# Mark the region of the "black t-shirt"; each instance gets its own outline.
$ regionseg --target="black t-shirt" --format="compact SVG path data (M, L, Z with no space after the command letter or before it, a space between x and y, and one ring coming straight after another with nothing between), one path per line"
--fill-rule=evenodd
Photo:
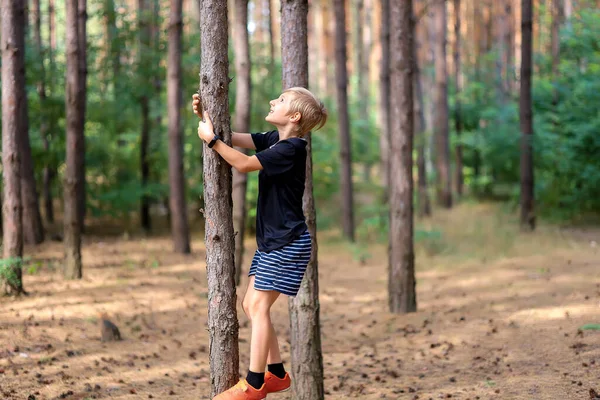
M259 188L256 223L257 229L257 243L260 251L267 252L283 247L301 235L307 228L302 206L302 200L305 187L306 167L306 141L299 138L291 138L279 141L279 134L277 130L264 133L255 133L251 135L256 148L257 156L263 168L259 173Z

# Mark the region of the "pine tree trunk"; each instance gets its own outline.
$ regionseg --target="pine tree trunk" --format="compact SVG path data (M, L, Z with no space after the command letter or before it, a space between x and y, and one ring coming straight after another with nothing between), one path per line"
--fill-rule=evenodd
M22 105L19 110L19 134L17 138L20 154L21 197L22 207L22 221L24 241L28 244L40 244L44 239L44 234L41 216L39 208L39 202L34 173L34 166L31 151L29 135L29 122L27 92L25 91ZM26 87L25 70L25 40L27 25L26 12L27 6L27 2L23 2L23 15L19 14L22 19L15 26L17 37L17 57L20 57L19 63L20 67L18 75L15 77L20 81L16 84L20 87Z
M533 118L531 92L532 64L532 0L521 0L522 35L521 54L521 80L519 110L520 108L521 146L520 173L521 177L521 195L520 199L521 211L521 228L524 230L535 230L536 218L534 208L534 186L533 153L532 145L533 135Z
M453 51L454 67L454 81L456 86L454 115L456 136L455 155L455 176L456 192L459 197L463 195L463 185L464 181L463 174L463 158L462 145L460 141L462 131L461 100L460 102L461 86L461 62L460 58L461 36L460 0L454 0L454 14L455 18L454 33L455 38Z
M412 47L412 64L413 68L412 75L413 83L414 133L416 134L418 181L418 212L421 217L431 215L431 205L428 191L426 157L426 144L427 140L426 131L426 124L424 112L424 103L419 64L418 50L417 52L418 45L414 15L412 21L413 25L412 32L413 36Z
M332 36L330 27L332 19L331 18L331 14L330 3L325 0L319 0L317 19L315 23L316 26L319 30L317 36L320 38L319 43L319 59L318 63L319 79L318 77L319 92L332 97L332 93L329 68L330 62L330 49L332 40L331 37Z
M184 159L182 130L180 125L182 100L181 93L181 54L183 22L182 17L182 0L170 0L170 16L167 73L167 82L169 149L169 175L170 189L169 204L171 219L171 229L173 240L174 252L186 254L191 253L185 193L185 185L183 161Z
M140 149L140 160L141 182L142 191L146 189L149 179L150 172L149 159L150 126L149 105L149 97L145 94L140 97L140 102L142 122ZM150 10L146 0L138 0L138 22L140 39L139 64L138 73L145 69L151 68L148 63L149 58L151 34L151 30L148 14ZM150 206L150 197L144 194L141 198L140 211L140 222L143 229L147 234L151 229ZM147 73L143 76L147 76L150 83L151 76Z
M82 279L81 240L81 225L79 208L83 182L83 169L84 157L81 107L78 102L82 99L81 92L81 80L79 72L80 54L79 48L78 11L78 0L66 0L66 46L67 60L66 83L66 117L67 121L66 144L66 168L64 182L64 233L65 255L64 278L69 279Z
M50 45L48 49L49 66L48 87L48 92L50 95L54 95L54 91L53 80L56 76L56 72L54 58L54 52L56 48L55 15L54 0L49 0L48 5L48 32ZM53 201L52 194L52 182L56 175L56 167L52 165L47 165L43 172L43 188L44 206L46 219L49 224L54 223ZM56 124L54 120L48 120L50 136L52 136L52 131L56 129ZM44 149L49 150L49 144L44 143Z
M248 19L248 0L234 0L234 41L236 84L235 114L234 129L238 132L248 132L250 123L250 104L251 92L249 42L247 25ZM236 233L235 240L235 268L236 272L235 279L236 285L240 285L244 248L244 243L246 212L247 175L234 170L233 175L233 222ZM270 53L273 57L272 27L269 22ZM236 149L245 153L246 149L238 148Z
M364 7L364 0L350 0L349 2L352 6L350 12L351 16L350 17L352 33L352 47L351 47L353 55L352 60L352 71L356 78L357 85L354 88L354 93L358 101L361 102L365 99L360 98L360 83L364 77L361 76L361 67L363 63L363 32L364 22L362 18Z
M79 88L79 98L78 102L80 117L80 126L82 145L81 143L83 153L85 153L85 120L86 116L87 86L87 0L78 0L78 31L79 51L79 77L80 81ZM85 160L83 159L81 166L82 171L80 173L82 180L81 185L79 185L78 203L79 221L81 225L81 232L84 232L85 228L86 202L86 187Z
M439 204L446 208L452 208L452 198L449 142L447 84L446 47L447 37L447 15L445 2L440 2L433 6L435 10L436 39L434 44L435 52L435 95L434 132L436 147L435 145L437 188L437 199Z
M37 90L40 100L40 134L42 141L44 151L49 152L49 146L48 136L49 128L46 107L46 88L45 81L46 77L44 63L40 62L38 65L39 71L39 80L37 83ZM45 165L43 169L43 187L42 191L46 220L50 225L53 221L54 217L53 212L51 190L50 192L49 166ZM41 32L41 17L40 0L33 0L34 16L34 39L36 50L36 55L39 60L44 60L44 52L42 47Z
M319 300L317 222L313 192L312 136L307 134L307 163L303 209L312 241L312 254L297 297L290 297L288 302L290 319L292 383L292 398L296 400L324 400L324 380L320 325L320 305ZM281 35L283 89L297 86L308 87L308 52L307 29L308 0L291 0L282 3L281 17L282 37Z
M513 63L514 41L514 35L513 30L514 22L512 8L512 1L508 1L505 6L505 15L507 27L504 33L505 65L506 68L504 77L505 81L504 87L510 99L513 90L514 82L514 67Z
M27 90L25 92L24 106L20 108L20 114L18 144L21 154L21 160L20 173L21 173L22 219L24 242L30 244L40 244L44 239L43 227L39 207L39 202L34 173L34 169L29 136L29 124ZM29 31L28 20L28 2L24 2L24 9L22 22L16 25L18 41L17 47L19 50L17 54L21 59L20 64L22 66L17 77L23 82L17 85L26 86L25 70L26 66L25 60L26 42L26 37Z
M558 67L560 60L560 28L564 20L564 15L563 0L552 0L552 17L551 40L552 66L552 74L555 79L558 77Z
M2 0L0 10L2 66L1 71L2 93L2 159L3 199L2 204L3 228L2 255L4 259L14 260L2 267L9 271L3 279L2 285L4 294L17 295L23 293L22 273L20 260L23 255L23 232L22 217L23 209L21 199L21 153L19 147L19 135L23 134L20 130L20 111L26 101L24 81L19 76L23 67L23 58L19 54L19 44L24 40L20 36L24 22L24 3L7 0Z
M208 288L209 288L208 328L210 335L210 361L212 388L212 396L225 390L232 386L238 381L239 367L239 352L238 341L239 329L236 311L235 265L234 261L235 243L232 217L231 174L231 167L213 150L204 145L203 171L204 169L205 231ZM229 76L227 2L223 0L204 0L201 4L201 39L202 45L201 68L201 98L212 119L215 131L227 144L231 143L230 121L228 101Z
M345 5L344 0L334 0L334 6L336 26L336 55L335 59L336 71L336 81L340 145L341 177L342 224L344 237L352 242L355 241L353 207L352 159L351 151L350 128L348 112L348 97L347 93L348 83L346 41L346 29L345 25L346 17Z
M380 164L382 181L381 184L385 188L386 202L389 185L389 159L390 135L390 72L390 0L381 0L381 21L380 32L381 52L380 75L379 89L380 97L380 119L381 131L379 140L380 156Z
M392 313L402 313L415 312L417 307L413 239L413 181L412 177L413 123L413 79L412 75L413 63L413 50L412 0L392 1L390 9L391 27L390 50L391 60L390 69L392 116L391 135L390 170L395 172L390 177L390 198L389 261L388 292L389 308Z
M270 0L265 0L266 4L266 12L268 16L267 21L268 25L269 47L269 76L273 76L275 72L275 42L272 16L273 14L273 6ZM247 11L246 12L246 21L247 19ZM245 36L248 36L247 32ZM246 5L248 2L246 0ZM245 9L247 10L247 5Z

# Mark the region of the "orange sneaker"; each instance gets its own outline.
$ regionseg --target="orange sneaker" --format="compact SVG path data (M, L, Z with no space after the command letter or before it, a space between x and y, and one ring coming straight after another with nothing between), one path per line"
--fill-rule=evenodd
M213 400L261 400L266 399L267 395L266 387L265 383L260 389L256 389L247 383L246 379L241 379L237 384L224 392L216 396Z
M275 375L267 371L265 374L265 385L266 393L271 393L284 392L289 390L291 385L291 378L287 372L283 379L279 378Z

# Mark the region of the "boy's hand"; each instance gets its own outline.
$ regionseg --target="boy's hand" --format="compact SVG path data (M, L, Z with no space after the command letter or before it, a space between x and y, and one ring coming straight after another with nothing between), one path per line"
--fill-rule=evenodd
M200 95L196 93L197 94L193 94L193 102L192 100L193 111L201 120L202 118L202 112L201 108L202 106L200 98Z
M204 142L209 143L213 139L214 135L213 125L209 115L206 110L204 113L204 121L200 121L198 127L198 135Z

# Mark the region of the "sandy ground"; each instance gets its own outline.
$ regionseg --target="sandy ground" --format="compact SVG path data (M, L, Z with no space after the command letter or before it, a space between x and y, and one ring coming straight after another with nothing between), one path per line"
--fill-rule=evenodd
M515 224L487 207L464 206L462 211L438 215L418 229L440 226L443 241L417 244L417 269L418 313L394 316L387 311L386 246L372 245L362 252L364 260L359 260L355 247L329 240L324 232L320 246L320 295L326 399L588 399L590 388L600 389L600 331L578 329L587 324L600 324L600 233L596 230L541 228L534 234L519 234ZM169 237L143 238L87 237L84 249L84 278L80 281L64 281L60 278L62 243L52 243L25 250L33 256L24 280L29 297L0 300L0 394L2 399L209 399L206 269L202 237L197 235L191 256L172 255ZM289 363L289 327L286 301L279 301L274 308L274 319L285 361ZM101 344L98 315L101 311L112 315L124 338L121 342ZM248 367L250 326L239 307L241 371ZM277 394L268 398L290 400L292 394ZM248 240L247 258L253 253L254 240Z

